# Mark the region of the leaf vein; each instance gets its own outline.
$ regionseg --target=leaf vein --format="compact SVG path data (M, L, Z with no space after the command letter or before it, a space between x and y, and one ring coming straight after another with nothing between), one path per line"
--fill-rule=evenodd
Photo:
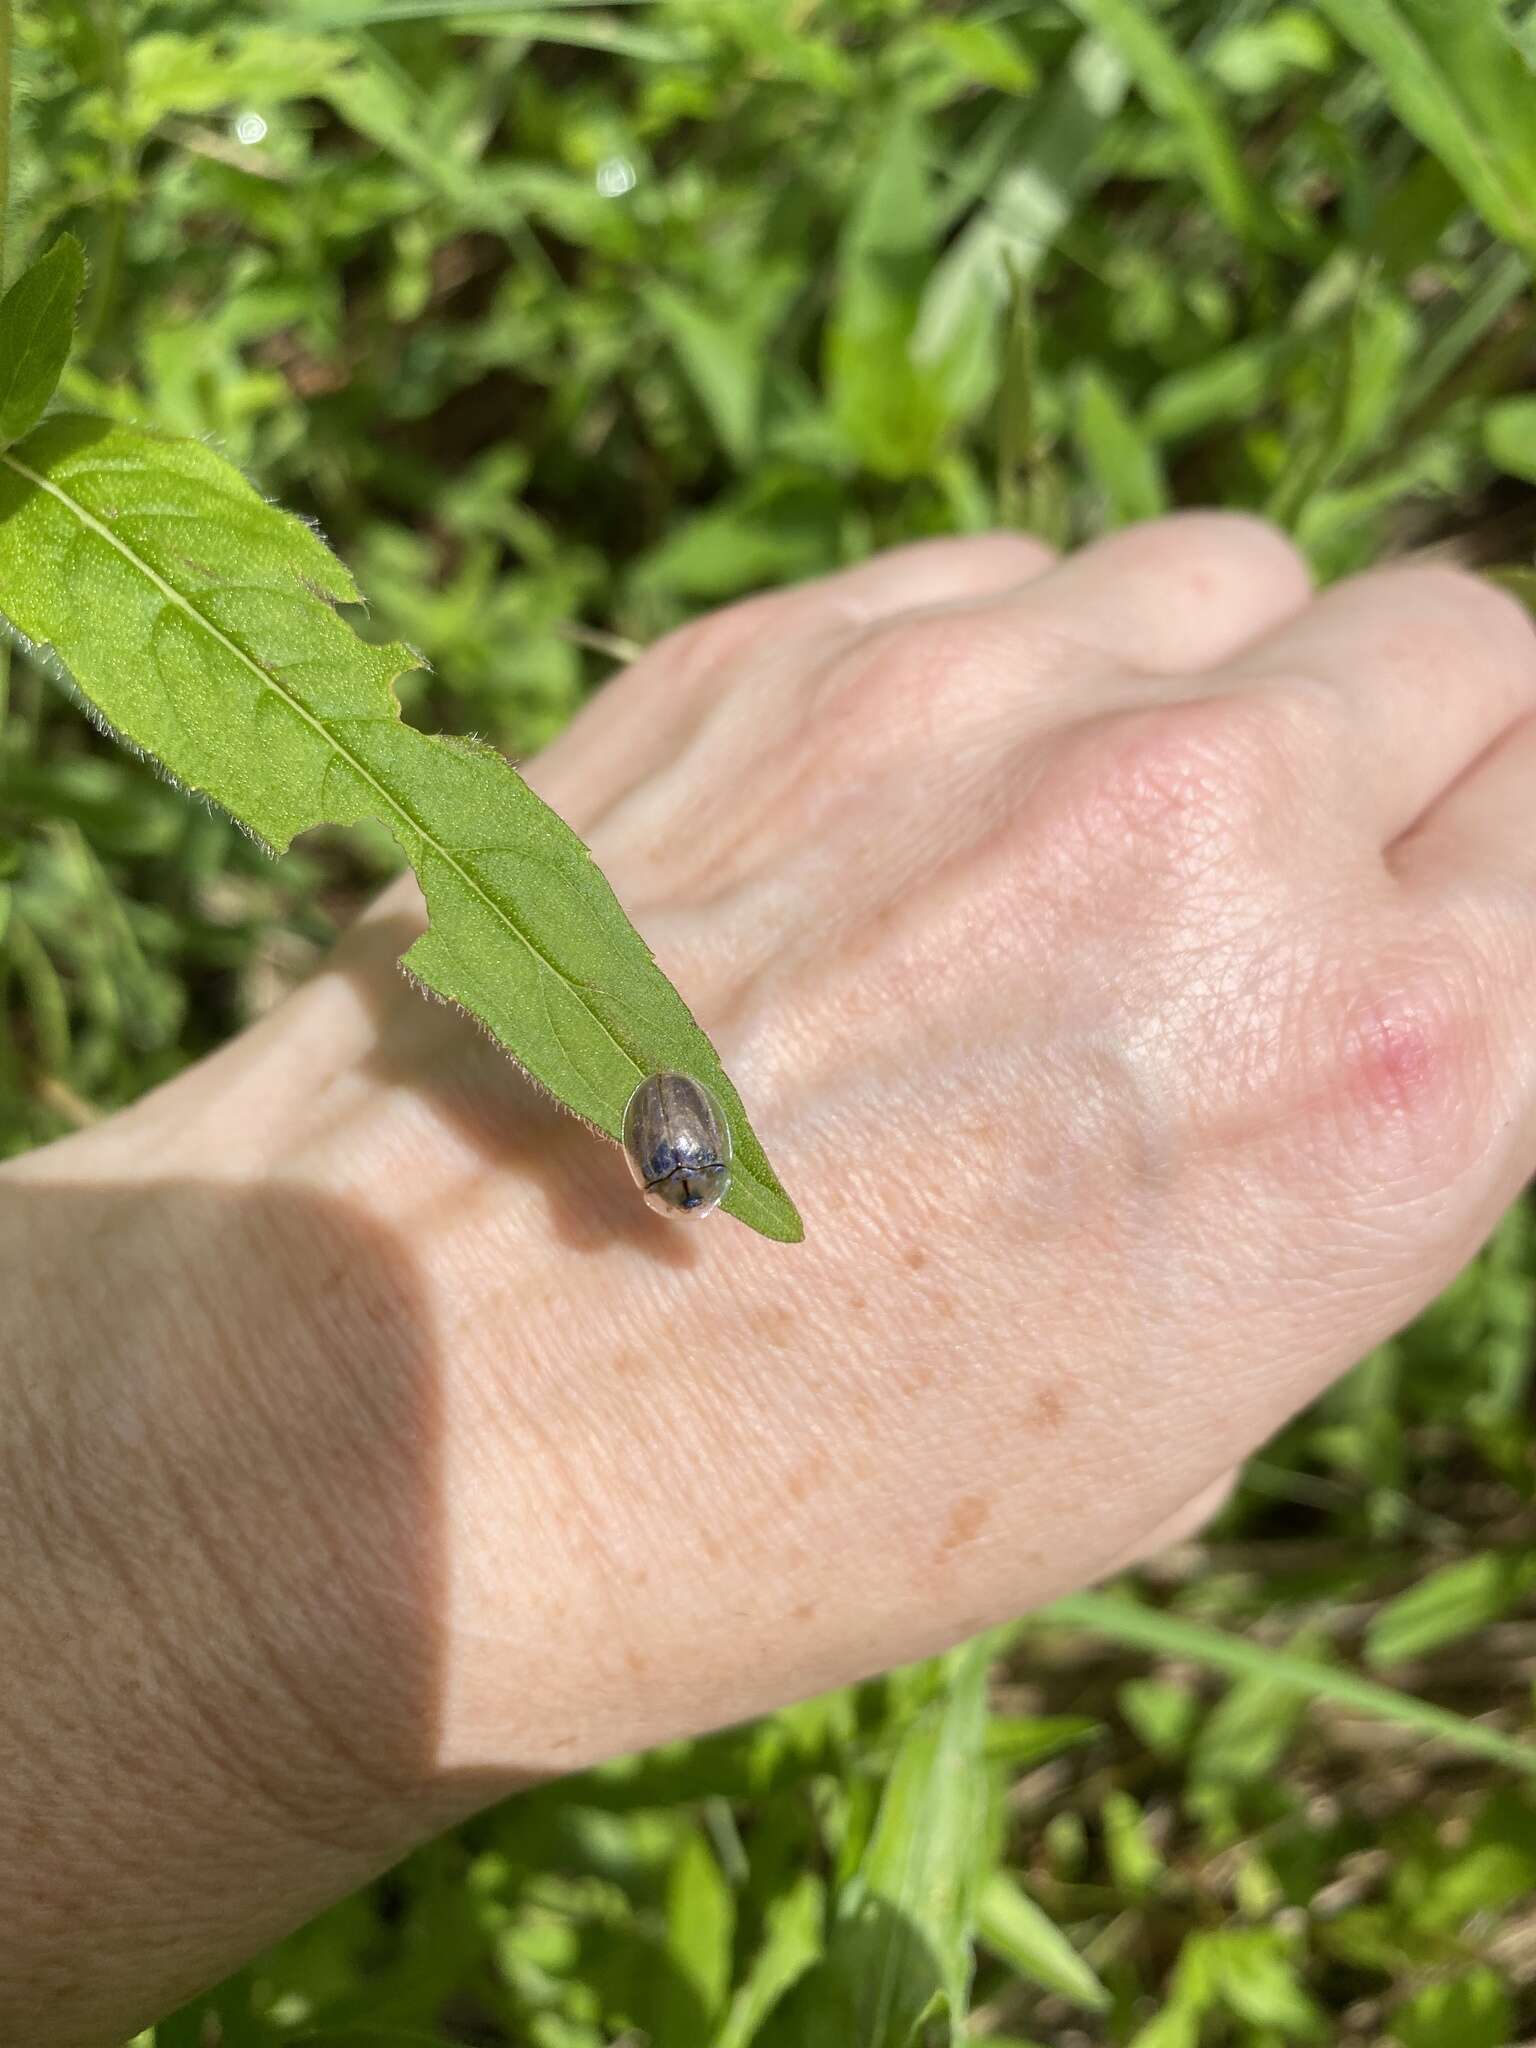
M558 976L559 971L548 955L440 840L428 831L408 805L387 788L347 746L333 729L284 686L279 677L165 579L108 524L51 479L34 470L10 452L0 458L15 473L59 502L85 528L98 534L159 591L166 605L181 611L278 696L305 721L411 831L512 934L518 938L545 970ZM642 1071L632 1052L594 1011L594 1019L615 1048L637 1074Z

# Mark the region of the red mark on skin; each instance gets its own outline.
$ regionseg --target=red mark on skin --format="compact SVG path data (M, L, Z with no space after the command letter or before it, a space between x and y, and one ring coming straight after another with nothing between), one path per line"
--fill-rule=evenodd
M903 1375L901 1383L905 1391L914 1395L924 1392L933 1385L937 1377L937 1367L931 1364L924 1364Z
M1376 1181L1389 1174L1419 1177L1429 1171L1440 1187L1480 1155L1488 1140L1488 1111L1494 1096L1491 1074L1491 1044L1486 1017L1473 1005L1471 979L1414 961L1402 975L1366 988L1350 1002L1327 1047L1331 1056L1321 1099L1333 1126L1326 1136L1356 1151Z
M863 1313L867 1308L867 1302L865 1297L861 1295L855 1295L849 1298L848 1306L852 1313Z
M1446 1067L1447 1019L1428 1011L1414 998L1365 999L1351 1012L1345 1029L1344 1063L1351 1089L1364 1108L1392 1115L1409 1114L1438 1087Z
M992 1504L985 1495L968 1495L960 1498L950 1512L940 1544L941 1558L974 1541L991 1518Z

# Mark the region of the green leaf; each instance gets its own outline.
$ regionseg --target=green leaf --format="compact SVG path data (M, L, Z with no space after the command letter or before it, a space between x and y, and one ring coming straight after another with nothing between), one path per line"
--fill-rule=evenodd
M1018 1973L1090 2010L1105 2010L1111 2002L1108 1992L1066 1936L1009 1873L997 1869L986 1881L978 1905L978 1932L983 1944Z
M1365 1657L1374 1666L1390 1665L1453 1641L1499 1618L1536 1586L1536 1555L1529 1553L1485 1553L1444 1567L1386 1604L1373 1618L1365 1640Z
M1192 1747L1188 1769L1192 1783L1253 1783L1273 1773L1292 1741L1307 1703L1295 1690L1266 1676L1254 1675L1237 1681L1208 1714Z
M1536 396L1525 395L1508 399L1489 407L1483 418L1484 446L1490 459L1503 473L1536 483Z
M1231 130L1207 86L1181 54L1145 0L1069 0L1076 14L1119 52L1149 106L1178 133L1189 167L1218 215L1243 241L1256 246L1274 239L1273 216L1246 171Z
M1159 516L1169 508L1167 486L1157 448L1141 430L1110 380L1092 365L1077 378L1075 393L1075 436L1089 473L1107 501L1110 525L1117 526Z
M1163 1878L1165 1865L1148 1829L1143 1808L1133 1795L1118 1788L1107 1793L1101 1809L1105 1854L1117 1888L1135 1897L1152 1893Z
M936 221L926 168L927 135L914 115L894 119L850 215L840 251L838 292L825 335L825 374L832 411L854 449L876 474L895 479L924 474L933 466L947 432L963 409L962 383L969 383L974 366L964 335L950 351L934 354L915 347L923 292L930 272Z
M823 1949L822 1925L824 1889L820 1880L808 1872L767 1906L763 1941L732 2001L712 2048L748 2048L776 2004L818 1959Z
M988 1641L983 1637L956 1656L946 1696L915 1718L897 1750L870 1839L852 1881L843 1890L825 1961L803 1987L809 1995L795 2010L807 2048L907 2048L919 2023L942 2014L954 2025L964 2016L972 1959L970 1947L985 1839L988 1788L983 1759Z
M1313 1698L1326 1699L1396 1724L1411 1734L1441 1741L1466 1753L1479 1755L1527 1775L1536 1776L1536 1748L1387 1687L1282 1650L1275 1650L1109 1593L1084 1593L1062 1599L1032 1618L1037 1623L1081 1627L1153 1652L1193 1660L1241 1677L1258 1676Z
M0 446L8 446L32 430L54 393L72 345L76 308L84 283L84 260L80 242L65 233L15 281L0 301Z
M704 2048L714 2037L712 2023L721 2012L730 1983L735 1906L731 1890L702 1830L696 1829L686 1837L669 1873L666 1895L666 1948L675 1973L662 1983L656 2029L659 2037L682 2048Z
M761 399L763 355L755 320L727 319L665 281L655 281L641 289L644 302L672 344L724 448L739 467L747 468L755 450Z
M53 419L0 461L0 603L22 636L50 648L80 691L116 731L191 788L206 792L275 850L319 822L383 821L418 873L432 922L403 963L423 985L472 1012L545 1088L593 1127L618 1140L627 1098L644 1073L666 1068L690 1073L714 1089L731 1123L737 1160L726 1208L769 1237L798 1242L803 1226L768 1163L712 1047L630 923L579 839L489 746L423 735L401 722L392 682L418 662L405 646L364 644L332 609L358 597L351 580L313 531L269 505L209 447L75 415Z
M1479 1965L1456 1977L1427 1985L1398 2009L1392 2020L1390 2038L1405 2048L1505 2048L1515 2035L1515 2015L1502 1981L1494 1970Z
M1022 139L1008 152L1008 169L998 178L984 206L932 267L925 283L913 347L920 361L936 360L959 349L968 334L990 351L999 321L1020 287L1034 277L1086 193L1102 181L1108 157L1102 147L1127 94L1128 76L1120 57L1099 36L1081 35L1040 108L1031 112Z
M1502 237L1536 256L1536 76L1509 30L1499 0L1322 0L1323 11L1377 70L1396 114L1439 158L1492 229Z

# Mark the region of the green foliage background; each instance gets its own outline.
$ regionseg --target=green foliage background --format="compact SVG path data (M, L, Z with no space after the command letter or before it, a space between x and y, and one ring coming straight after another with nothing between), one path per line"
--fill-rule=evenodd
M1177 502L1252 506L1293 527L1326 577L1416 546L1501 565L1531 557L1536 123L1533 10L1480 0L1328 0L1297 6L1183 0L683 0L464 7L422 0L308 0L241 10L203 0L53 0L23 10L12 266L69 226L91 255L85 352L65 376L67 402L214 441L274 498L316 518L371 598L372 633L409 639L434 665L405 686L412 721L529 753L624 653L700 607L918 535L1017 520L1069 542ZM1214 1533L1152 1569L1135 1644L1093 1605L744 1731L537 1793L444 1840L146 2037L156 2048L424 2041L564 2048L988 2042L1266 2048L1301 2040L1491 2048L1536 2034L1536 1793L1529 1775L1362 1703L1328 1676L1359 1670L1510 1735L1530 1734L1536 1666L1536 1486L1530 1376L1536 1244L1523 1209L1443 1301L1261 1455ZM15 1152L112 1108L225 1038L301 975L397 858L382 832L314 833L278 864L97 735L36 668L14 663L0 723L0 1149ZM1247 1667L1217 1669L1163 1614L1246 1637Z

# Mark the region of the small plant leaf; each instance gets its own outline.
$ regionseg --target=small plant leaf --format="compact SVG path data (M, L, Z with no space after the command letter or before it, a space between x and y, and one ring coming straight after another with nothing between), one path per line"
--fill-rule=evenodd
M580 840L491 747L424 735L401 722L392 682L418 662L406 646L363 643L333 608L358 596L349 576L311 529L266 502L206 445L73 415L54 418L0 460L0 602L19 634L48 648L109 725L189 787L209 794L276 851L313 824L382 820L417 871L432 922L403 962L419 982L477 1016L540 1084L594 1127L617 1140L629 1094L647 1071L690 1072L715 1091L731 1124L736 1164L726 1209L767 1236L794 1243L803 1233L710 1043L654 960Z
M65 233L0 298L0 445L11 445L31 430L54 394L72 343L76 309L84 283L84 261L80 242Z
M1191 171L1201 185L1215 213L1247 244L1258 247L1277 238L1270 208L1247 171L1233 133L1216 100L1145 0L1070 0L1074 11L1088 28L1096 30L1123 58L1148 104L1180 138Z
M853 1877L841 1889L825 1960L801 1985L797 2039L819 2048L907 2048L911 2042L950 2038L965 2015L972 1961L971 1944L987 1852L988 1780L984 1760L989 1639L982 1637L955 1654L946 1693L911 1721L896 1752L869 1839Z
M1494 231L1532 256L1536 251L1536 76L1494 0L1324 0L1321 9L1378 72L1395 113L1436 155Z
M1434 1572L1386 1604L1372 1620L1365 1639L1365 1658L1374 1667L1388 1666L1429 1652L1498 1620L1536 1585L1536 1555L1528 1552L1486 1553L1463 1559Z
M1104 2010L1110 2003L1109 1995L1093 1971L1064 1934L1010 1873L1000 1868L989 1876L980 1895L977 1926L981 1941L1016 1972L1090 2010Z

